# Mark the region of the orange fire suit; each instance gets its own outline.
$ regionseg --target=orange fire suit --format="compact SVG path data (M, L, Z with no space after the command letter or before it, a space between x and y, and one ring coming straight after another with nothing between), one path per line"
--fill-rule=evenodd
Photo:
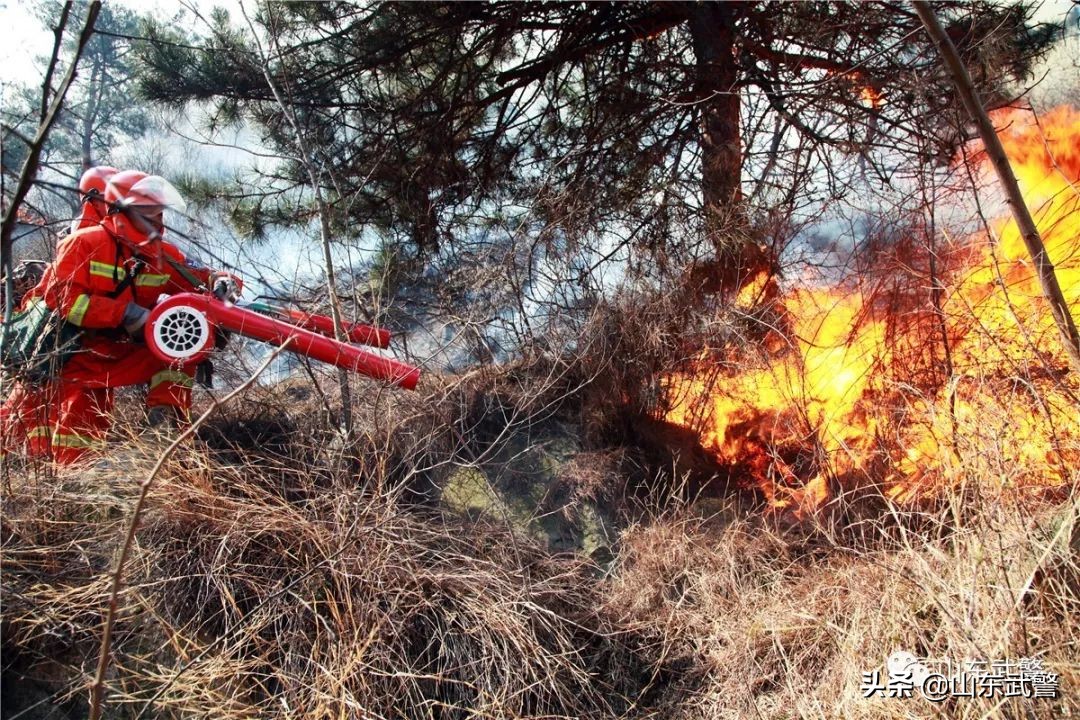
M196 290L191 281L164 258L170 258L201 284L209 284L210 270L187 260L176 247L163 241L159 258L136 256L135 252L102 224L79 229L61 242L56 259L32 295L38 296L65 320L84 329L80 350L43 389L17 388L5 403L2 414L5 436L24 437L30 455L49 455L62 464L78 460L89 449L101 443L110 423L114 387L149 383L147 406L172 406L185 419L190 411L193 366L169 367L150 352L143 342L130 338L121 326L128 302L151 309L160 295ZM16 443L5 439L5 450ZM125 287L125 277L134 277Z
M79 230L99 224L104 218L98 206L105 207L101 200L95 201L87 201L83 202L79 215L73 219L69 230L73 233Z
M72 234L82 229L100 224L104 218L99 211L98 202L87 201L82 204L80 214L71 221L69 233ZM53 268L51 264L46 270L44 279L33 288L25 293L22 300L21 308L27 307L33 298L39 297L49 282L48 278L53 274Z

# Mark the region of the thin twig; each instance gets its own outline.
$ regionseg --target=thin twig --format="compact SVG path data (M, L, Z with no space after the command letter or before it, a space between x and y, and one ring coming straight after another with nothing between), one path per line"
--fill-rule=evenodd
M259 54L263 59L263 75L274 98L293 131L299 160L307 173L313 192L319 217L320 238L326 275L329 303L334 325L334 337L339 342L347 342L342 310L336 289L336 275L331 246L330 208L322 192L320 177L314 154L310 152L293 105L286 103L270 70L270 59L263 49L258 33L242 2L240 6L241 12L250 29ZM353 437L351 387L347 370L339 369L337 373L341 396L341 416L347 447L351 444Z
M39 122L44 123L48 115L52 86L52 78L58 64L59 56L63 41L63 34L66 29L73 5L72 0L68 0L64 4L59 18L56 25L53 29L54 42L50 58L42 84L42 93L40 107Z

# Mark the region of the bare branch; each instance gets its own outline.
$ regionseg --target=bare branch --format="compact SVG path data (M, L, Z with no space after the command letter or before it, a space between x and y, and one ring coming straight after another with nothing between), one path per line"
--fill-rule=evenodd
M86 45L93 34L96 20L101 8L101 0L95 0L88 7L87 15L66 74L38 128L20 172L16 187L0 226L0 268L9 279L11 274L13 234L18 216L18 212L29 191L38 169L41 154L51 129L58 119L67 92L75 76L79 62ZM5 333L13 311L11 287L7 289L5 300L3 333ZM51 75L57 59L54 55L47 77ZM48 79L45 86L47 93Z
M53 29L54 42L50 60L43 81L40 108L39 122L44 122L48 112L52 90L52 77L57 67L59 54L62 46L63 34L66 28L73 4L72 0L68 0L64 5L56 25Z
M952 77L963 102L977 127L981 138L1005 192L1008 203L1025 245L1032 258L1040 285L1061 336L1063 344L1075 371L1080 373L1080 336L1038 229L1023 197L1014 173L995 129L980 99L969 74L952 43L927 0L915 0L913 4L928 33L934 41Z

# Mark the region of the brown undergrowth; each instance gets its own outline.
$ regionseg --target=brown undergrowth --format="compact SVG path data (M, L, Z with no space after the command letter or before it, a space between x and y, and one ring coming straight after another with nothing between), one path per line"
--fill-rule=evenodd
M213 464L194 450L174 460L153 491L127 571L107 700L111 712L150 717L530 717L611 715L623 711L641 689L644 662L632 637L601 616L599 589L582 559L551 556L499 527L470 523L467 531L453 522L403 510L391 494L377 494L340 482L321 487L310 486L303 473L254 476L244 468ZM18 660L24 669L44 661L64 667L57 702L84 696L107 598L109 569L145 460L128 456L124 470L102 469L59 475L49 486L15 485L4 505L4 662Z
M610 562L547 550L496 518L456 517L414 483L436 484L463 454L482 465L485 446L465 447L463 438L493 416L529 418L512 390L526 382L502 376L497 393L430 391L425 404L397 395L364 406L351 454L320 417L324 406L318 397L286 386L259 390L239 410L224 409L197 441L171 459L151 492L125 576L106 698L106 717L461 718L583 717L759 718L1051 718L1077 716L1079 667L1076 493L1024 497L1004 492L971 495L971 488L901 512L885 500L809 516L798 523L720 498L625 510ZM163 446L134 434L93 465L51 475L8 466L2 502L4 717L80 717L85 711L115 554L139 486ZM888 654L898 650L955 660L1035 657L1060 678L1057 700L904 700L861 697L862 672L880 670ZM597 465L597 449L565 464L558 477L591 497L607 497L620 463Z
M669 715L684 718L1040 718L1075 717L1080 707L1075 688L1080 680L1080 644L1077 548L1077 504L988 496L980 507L957 508L950 497L932 511L887 515L854 527L825 526L813 518L783 530L767 517L738 515L723 506L702 502L697 513L676 515L625 530L617 568L607 592L606 612L627 629L652 632L667 662L694 669L693 689L668 694L681 699ZM957 698L936 705L923 698L862 697L863 672L879 671L886 682L886 658L897 651L954 661L1038 658L1059 678L1059 699Z

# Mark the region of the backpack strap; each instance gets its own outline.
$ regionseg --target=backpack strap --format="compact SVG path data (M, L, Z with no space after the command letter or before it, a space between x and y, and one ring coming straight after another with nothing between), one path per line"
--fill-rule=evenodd
M137 277L146 267L146 263L138 257L135 257L130 271L126 272L124 279L120 281L114 290L107 295L112 299L116 299L134 283Z
M118 272L121 267L121 259L123 255L121 242L117 235L103 225L102 226L114 241L115 249L113 268L113 282L116 284L113 290L106 295L111 299L116 299L131 286L135 279L135 277L141 270L141 260L137 257L133 256L134 262L130 272L125 270L125 275L123 279L118 278Z

